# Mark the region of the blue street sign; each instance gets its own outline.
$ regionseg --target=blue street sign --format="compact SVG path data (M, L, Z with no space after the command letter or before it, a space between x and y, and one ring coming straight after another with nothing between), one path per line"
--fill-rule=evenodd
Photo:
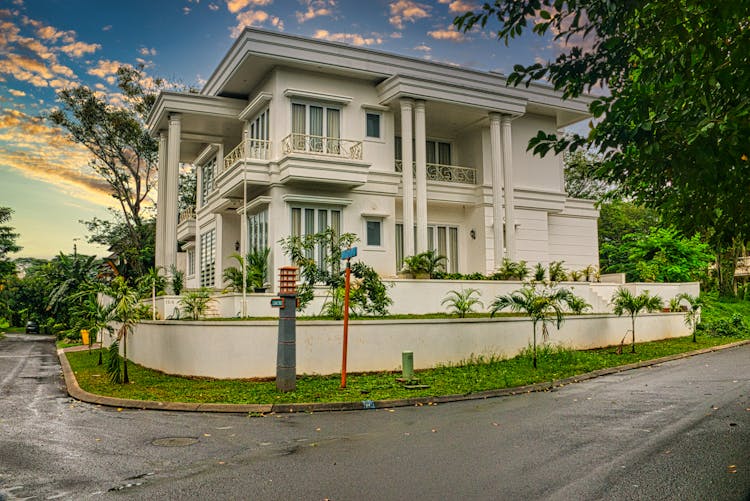
M351 247L353 248L346 249L341 252L341 259L343 260L350 259L357 256L357 247Z
M272 308L283 308L284 306L284 298L272 298L270 302Z

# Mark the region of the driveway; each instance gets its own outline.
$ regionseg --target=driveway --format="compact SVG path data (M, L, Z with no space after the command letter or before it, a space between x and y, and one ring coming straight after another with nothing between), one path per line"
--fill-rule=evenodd
M73 401L65 395L52 341L38 336L11 335L0 342L0 499L336 499L611 499L750 500L750 345L685 359L574 384L550 392L432 406L354 412L251 416L128 410L100 407Z

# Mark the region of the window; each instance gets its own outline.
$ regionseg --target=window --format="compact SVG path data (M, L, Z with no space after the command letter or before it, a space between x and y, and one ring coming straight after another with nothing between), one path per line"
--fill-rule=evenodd
M341 209L303 207L292 207L291 212L291 223L292 235L302 237L322 232L331 227L335 234L339 235L341 231ZM320 245L315 249L308 250L307 258L315 258L318 266L325 267L328 254L328 250L325 245Z
M321 105L292 103L292 123L293 149L297 150L338 154L340 147L340 109Z
M451 143L429 140L426 143L426 163L431 164L452 165L452 158ZM402 160L402 140L400 136L395 136L395 160Z
M200 287L213 287L215 284L215 274L216 230L212 229L200 235Z
M247 216L248 234L248 247L250 252L262 251L270 246L268 245L269 232L268 209L265 209L255 214Z
M250 122L248 132L248 156L252 158L263 159L268 159L268 143L270 131L270 122L269 109L267 108L261 112Z
M187 276L195 276L195 249L187 249Z
M365 223L366 237L366 246L379 247L382 245L382 230L381 232L382 225L382 221L379 219L366 219Z
M381 113L367 112L366 115L366 136L370 138L381 138L380 128L381 118Z
M213 159L201 167L201 176L202 180L201 193L201 205L205 205L208 197L213 190L214 186L214 176L216 164L216 156Z
M450 273L458 273L458 228L452 226L428 225L427 229L428 233L428 249L433 250L438 254L446 257L446 271ZM403 223L397 223L395 228L396 232L396 259L397 269L400 270L403 266L404 254L403 227ZM416 243L416 225L414 228L415 235L414 240ZM405 255L413 255L416 251Z

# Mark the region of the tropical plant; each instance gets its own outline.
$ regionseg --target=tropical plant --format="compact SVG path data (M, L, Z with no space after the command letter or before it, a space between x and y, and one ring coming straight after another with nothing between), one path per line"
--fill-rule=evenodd
M444 255L439 255L435 250L429 250L412 256L404 257L405 272L406 271L416 276L424 274L429 275L430 278L434 278L439 272L444 272L447 259Z
M268 260L270 253L270 247L258 250L254 250L247 255L247 280L254 289L261 289L265 287L268 274Z
M579 296L574 296L568 300L567 305L572 313L576 315L581 315L587 310L591 309L592 307L585 299Z
M137 290L129 286L123 277L116 277L109 286L107 291L113 299L111 320L119 324L116 335L116 342L122 342L123 352L123 364L122 383L129 383L128 370L127 347L128 334L132 334L135 324L139 321L150 316L148 307L140 303L140 298Z
M521 281L528 277L529 271L526 261L514 262L507 258L504 258L500 267L493 276L494 279L503 280L510 280L515 279Z
M680 298L676 296L670 299L668 305L669 303L669 308L670 312L677 312L681 311L681 303Z
M13 273L16 265L9 259L8 254L18 252L22 248L16 243L19 234L15 232L13 227L1 224L10 221L13 210L7 207L0 207L0 285L2 285L4 277Z
M537 368L537 324L541 321L543 339L546 343L549 335L547 325L554 322L559 330L564 320L564 307L569 306L575 295L567 289L547 286L539 288L531 284L526 284L525 286L507 295L498 295L490 306L490 317L507 308L514 312L523 312L532 320L533 336L533 367Z
M663 306L663 301L661 297L657 296L651 296L649 292L645 291L637 296L632 294L627 288L619 287L612 297L612 303L614 307L614 314L621 316L626 313L631 317L632 336L631 353L635 353L635 321L637 317L641 312L646 311L650 312L660 310Z
M548 274L550 282L560 282L566 280L567 276L566 271L564 267L564 261L553 261L549 263L548 270Z
M587 265L586 267L581 270L585 282L591 282L593 278L594 279L596 275L597 269L595 266L591 265Z
M209 304L214 300L211 296L211 290L202 286L200 289L188 292L180 299L180 305L193 320L198 320L205 315Z
M685 316L685 323L691 330L693 342L697 342L696 335L697 326L700 321L700 312L703 305L703 300L699 297L693 296L687 293L682 293L672 299L677 299L678 305L684 300L687 304L687 308Z
M473 312L474 306L478 305L482 307L484 306L479 298L480 294L478 290L473 288L469 288L461 291L451 290L445 298L441 301L441 305L448 305L449 309L449 313L453 313L457 314L459 318L465 318L467 314Z
M156 298L158 294L163 294L166 286L166 279L160 272L160 267L151 267L145 274L138 278L137 282L136 282L142 297L145 295L146 291L150 292L152 308L152 319L156 320Z
M106 331L113 332L112 323L115 303L103 303L99 298L99 293L102 292L106 293L107 287L100 284L93 284L89 289L77 293L83 299L74 309L72 317L74 320L72 330L76 333L83 329L89 330L89 352L98 336ZM104 340L102 335L102 342L98 351L98 365L102 365L102 355Z
M175 265L170 265L170 281L171 291L173 295L180 295L184 287L184 272L177 269Z
M569 273L570 280L574 282L578 282L582 277L582 272L577 270L571 270Z
M541 263L537 263L534 268L534 280L538 282L543 282L545 279L546 272L545 267Z

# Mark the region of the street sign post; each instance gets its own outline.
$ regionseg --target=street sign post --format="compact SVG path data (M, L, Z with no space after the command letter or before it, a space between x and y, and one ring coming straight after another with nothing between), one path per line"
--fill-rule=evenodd
M341 384L341 388L346 388L346 370L347 362L348 340L349 303L350 291L350 273L351 275L350 263L350 259L357 256L357 247L352 247L341 252L341 259L346 260L345 281L344 314L342 361Z

